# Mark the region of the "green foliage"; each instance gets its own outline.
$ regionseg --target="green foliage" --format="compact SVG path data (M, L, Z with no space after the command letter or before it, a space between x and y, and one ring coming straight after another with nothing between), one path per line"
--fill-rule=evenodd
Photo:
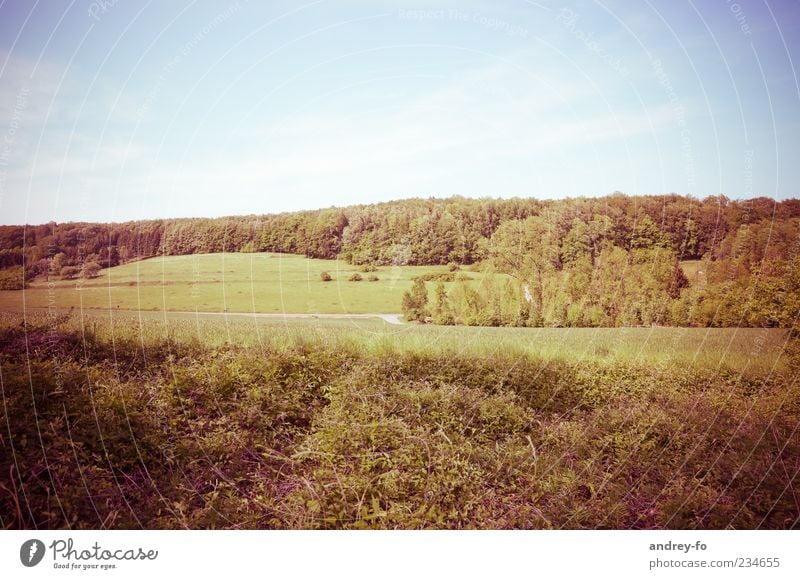
M328 271L324 271L320 273L320 275L321 281L326 282L332 281L333 279L329 272Z
M652 219L649 215L645 214L642 218L638 219L634 226L633 233L630 244L631 249L646 249L665 248L669 247L669 243L665 235Z
M455 320L447 292L443 283L441 281L436 284L435 292L436 298L435 308L433 312L433 322L440 325L451 325L455 323Z
M358 273L354 273L348 278L350 282L351 281L355 282L362 281L363 277Z
M465 281L473 279L466 274L457 272L428 272L415 277L415 279L419 279L425 282L433 281L440 282L444 282Z
M428 297L427 291L424 280L419 277L415 278L411 289L404 293L402 303L402 311L407 321L425 321L429 314L427 309Z
M71 280L77 278L81 274L82 268L75 266L65 266L61 268L60 273L61 278L65 280Z
M4 270L0 270L0 290L20 290L26 287L25 273L22 267L13 267Z
M778 201L766 198L735 201L719 196L700 200L682 195L628 197L616 194L604 198L555 200L517 199L412 199L376 204L269 215L200 219L177 219L129 222L120 224L53 223L31 226L0 226L0 269L23 265L36 268L35 276L46 272L54 255L63 254L59 267L82 264L82 256L95 254L102 268L159 255L183 255L203 253L264 252L292 253L315 258L342 259L356 265L421 265L470 264L483 260L516 222L527 223L532 218L545 225L544 250L556 252L544 257L566 265L585 252L595 259L605 241L628 250L667 247L683 260L698 259L710 253L716 258L737 257L750 269L759 262L767 247L785 255L800 211L800 203L793 199ZM526 233L520 239L523 251L529 244L538 245L539 239ZM772 236L766 234L765 224L775 224Z
M81 267L81 274L80 274L83 279L92 279L97 278L102 268L97 262L93 261L88 261Z
M66 256L63 252L59 252L53 256L50 265L50 272L55 275L59 275L60 271L66 264Z
M672 274L669 285L667 288L667 293L671 299L675 299L679 298L682 290L690 285L688 279L680 265L680 263L676 260L674 265Z
M487 251L490 267L519 281L522 292L496 287L485 276L479 285L460 289L453 294L457 323L469 325L528 325L580 327L661 325L737 327L742 326L790 326L800 297L796 272L800 267L791 247L793 236L800 234L800 221L793 218L774 225L781 233L773 247L768 245L773 224L766 222L742 226L722 243L716 255L692 262L693 279L690 283L668 237L645 212L637 217L629 236L619 239L614 233L615 224L605 216L595 216L588 222L576 217L566 227L557 213L501 223L491 238ZM753 256L763 252L763 261L755 261Z

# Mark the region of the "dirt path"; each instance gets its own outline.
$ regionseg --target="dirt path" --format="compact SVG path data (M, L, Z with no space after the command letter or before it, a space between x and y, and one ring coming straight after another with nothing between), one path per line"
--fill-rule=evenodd
M189 315L211 316L272 318L277 319L295 318L310 319L320 318L329 319L345 319L378 318L383 320L390 324L399 325L403 323L401 314L326 314L288 313L269 313L247 312L217 312L167 311L166 313Z
M112 309L113 313L145 314L149 316L156 315L160 316L164 315L212 317L221 316L233 318L257 318L288 319L292 318L305 319L371 319L376 318L381 319L390 324L397 325L403 325L402 314L374 313L376 314L346 313L337 314L325 313L316 314L302 313L271 313L249 312L222 312L163 310L144 310ZM50 311L46 308L34 307L26 310L32 313L45 313ZM106 312L110 310L96 308L84 308L83 312ZM72 311L76 312L81 310L75 309L57 308L58 312Z

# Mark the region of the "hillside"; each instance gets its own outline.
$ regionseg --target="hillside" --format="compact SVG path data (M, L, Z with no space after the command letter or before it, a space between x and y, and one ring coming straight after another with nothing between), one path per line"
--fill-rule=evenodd
M134 263L155 256L276 252L337 261L319 265L321 269L388 268L448 265L450 270L479 263L480 283L461 283L440 288L428 283L429 303L416 308L409 318L470 325L521 326L793 326L800 300L800 201L759 198L737 202L721 196L702 199L676 195L631 197L618 193L607 197L557 200L515 199L417 199L274 215L130 222L118 224L56 223L34 226L5 226L0 229L0 289L17 289L32 281L96 277L99 269ZM283 293L261 293L254 274L240 280L251 288L210 288L236 301L250 296L247 306L252 311L286 311ZM349 285L336 305L322 296L318 312L338 309L373 312L381 304L362 300L373 294ZM382 312L399 311L400 295L381 308ZM141 308L141 291L137 288L136 305ZM135 278L128 282L147 283L152 280ZM310 311L307 304L292 311ZM413 275L404 278L406 290Z

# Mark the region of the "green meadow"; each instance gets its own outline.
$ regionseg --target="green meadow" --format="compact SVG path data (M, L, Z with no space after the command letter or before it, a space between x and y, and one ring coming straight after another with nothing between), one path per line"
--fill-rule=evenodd
M297 313L399 313L403 293L411 287L412 277L433 272L448 272L445 266L384 266L373 272L361 272L358 267L339 260L310 259L297 255L262 253L219 253L198 255L156 257L103 270L97 278L89 280L34 281L25 292L11 291L0 292L0 310L20 310L24 304L27 308L47 307L68 308L229 312ZM320 275L327 271L333 280L323 283ZM360 281L348 281L355 273L364 278ZM472 279L480 279L481 273L467 272ZM378 281L369 281L370 276L378 277Z
M267 346L276 348L300 342L325 345L334 348L355 348L366 353L379 354L395 352L492 358L496 356L584 362L618 362L656 365L667 368L673 365L768 376L785 370L788 331L783 329L730 328L506 328L407 324L395 325L378 318L299 318L261 317L240 313L208 314L156 311L90 310L67 312L65 318L72 330L147 342L166 339L191 342L214 348ZM22 316L18 313L0 313L0 324L11 327L22 322ZM48 319L45 309L34 309L29 312L29 321Z
M800 448L796 432L800 407L796 377L797 351L785 352L786 332L765 330L435 328L411 324L391 325L379 319L269 319L245 316L87 310L84 314L3 314L0 318L0 364L5 412L0 417L6 452L0 454L0 468L10 476L0 495L0 523L7 528L436 529L652 529L795 528L798 518L795 476Z

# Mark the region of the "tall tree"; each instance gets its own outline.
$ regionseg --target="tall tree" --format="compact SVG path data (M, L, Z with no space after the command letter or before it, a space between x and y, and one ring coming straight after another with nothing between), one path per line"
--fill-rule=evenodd
M428 299L427 289L424 282L421 278L417 277L414 281L411 289L404 293L402 301L402 310L407 321L424 321L430 315L427 309Z

